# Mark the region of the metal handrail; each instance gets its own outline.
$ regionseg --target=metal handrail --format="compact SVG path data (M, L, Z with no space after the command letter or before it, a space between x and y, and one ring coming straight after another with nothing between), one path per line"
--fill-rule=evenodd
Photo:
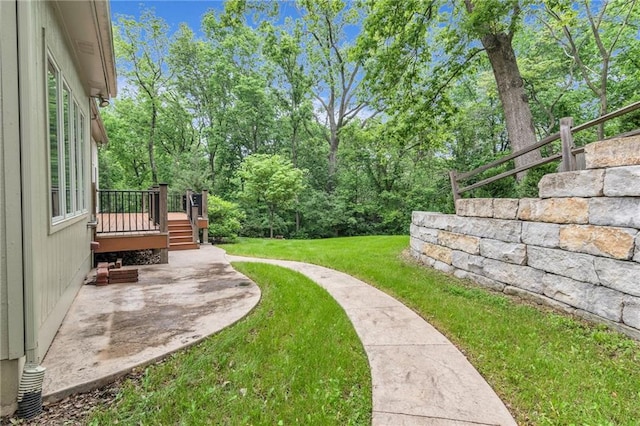
M97 197L98 201L97 212L100 219L97 225L96 233L126 233L146 231L159 231L159 191L155 189L149 190L97 190Z
M562 159L565 171L575 170L575 155L583 152L585 148L573 146L573 134L582 131L631 112L640 109L640 100L624 107L574 127L572 118L564 118L560 120L561 130L542 139L537 143L467 172L458 174L454 169L449 172L454 199L454 201L458 199L462 193L475 189L504 178L509 177L538 166ZM458 183L477 175L485 171L503 164L511 160L543 147L560 139L563 145L562 152L529 164L514 169L461 188L458 187Z

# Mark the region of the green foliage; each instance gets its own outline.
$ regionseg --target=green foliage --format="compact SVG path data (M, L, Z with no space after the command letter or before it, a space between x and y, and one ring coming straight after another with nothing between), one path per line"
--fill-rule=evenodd
M278 155L255 154L245 158L238 171L238 176L242 179L243 187L240 196L246 201L258 204L264 204L269 211L270 237L274 237L273 230L275 212L292 207L299 194L304 188L304 172L293 166L291 162Z
M208 216L209 225L208 226L208 233L214 243L228 242L232 242L236 240L242 227L242 221L247 217L237 204L223 199L214 195L209 194L207 202Z
M147 188L155 181L166 181L174 191L206 189L223 199L239 203L247 214L240 235L321 238L334 236L406 233L412 210L454 212L448 171L466 172L508 154L513 137L507 134L507 111L503 108L493 68L482 46L483 35L508 34L517 60L527 98L533 117L535 133L539 139L557 131L559 118L571 116L577 125L598 115L604 104L609 110L633 102L638 94L640 41L633 32L640 24L640 8L620 0L593 2L550 1L540 5L528 0L500 0L453 2L446 0L298 1L298 17L279 15L277 2L237 0L225 2L225 11L211 10L202 19L202 36L184 24L172 35L162 19L147 11L137 20L125 17L116 21L118 72L126 81L118 99L102 113L111 142L99 150L101 188ZM239 172L245 159L255 154L277 155L305 172L304 187L292 200L267 202L265 191L248 189ZM536 196L537 181L543 172L556 170L557 162L530 172L522 183L510 177L464 195L488 197ZM608 137L640 127L640 112L609 122L603 130ZM574 136L578 147L598 139L598 128ZM470 179L468 184L513 168L512 162ZM579 55L570 55L569 33L579 48ZM558 152L557 144L542 151L544 157ZM578 60L592 72L585 74ZM589 15L599 30L594 33Z

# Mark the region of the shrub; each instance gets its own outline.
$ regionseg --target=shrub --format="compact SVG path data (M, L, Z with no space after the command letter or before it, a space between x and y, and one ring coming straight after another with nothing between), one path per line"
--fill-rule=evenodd
M208 219L209 221L208 230L210 238L213 243L217 243L232 242L236 240L239 232L242 227L241 221L245 219L245 214L237 204L223 199L214 195L208 195Z

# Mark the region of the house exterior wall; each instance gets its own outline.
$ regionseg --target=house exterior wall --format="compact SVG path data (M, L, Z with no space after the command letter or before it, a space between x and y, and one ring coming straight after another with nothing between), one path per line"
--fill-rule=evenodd
M81 79L79 69L54 2L0 1L0 386L0 414L5 415L15 410L18 384L25 358L39 364L46 353L67 311L91 267L91 230L86 227L89 220L91 177L90 99L87 87ZM47 55L54 60L84 119L83 187L86 209L72 218L54 223L52 219L47 101Z
M24 345L21 226L19 125L17 108L18 96L17 38L16 29L16 2L0 2L0 414L14 409L19 376L24 357Z
M85 198L89 195L90 181L88 173L90 169L89 157L90 147L89 124L90 116L89 97L81 81L69 45L52 4L48 2L18 2L19 21L24 27L19 28L20 66L20 78L28 78L31 84L20 84L21 116L29 117L29 123L22 126L23 206L25 257L25 286L33 286L34 301L33 315L38 344L36 353L39 360L44 356L66 312L90 268L91 254L89 247L91 232L86 225L89 218L88 206L84 213L53 225L51 220L48 133L46 75L48 54L53 59L85 118L84 138L85 144L84 168L85 175L84 184Z

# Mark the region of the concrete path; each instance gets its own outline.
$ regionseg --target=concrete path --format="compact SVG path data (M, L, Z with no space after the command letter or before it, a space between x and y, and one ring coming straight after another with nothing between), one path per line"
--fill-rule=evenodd
M418 425L450 426L455 425L516 425L515 421L497 395L458 349L441 334L414 312L393 298L371 286L346 274L319 266L298 262L240 257L227 255L229 261L263 262L278 265L300 272L326 289L345 310L362 342L368 357L371 369L373 389L373 425L413 426Z
M214 246L202 245L199 250L169 252L169 264L144 266L139 267L139 283L115 284L104 286L85 285L79 291L42 363L46 368L43 395L45 401L54 402L72 393L84 392L104 385L129 372L135 367L148 364L186 346L190 345L236 322L250 312L260 299L260 289L246 277L232 269L224 256L224 251Z

